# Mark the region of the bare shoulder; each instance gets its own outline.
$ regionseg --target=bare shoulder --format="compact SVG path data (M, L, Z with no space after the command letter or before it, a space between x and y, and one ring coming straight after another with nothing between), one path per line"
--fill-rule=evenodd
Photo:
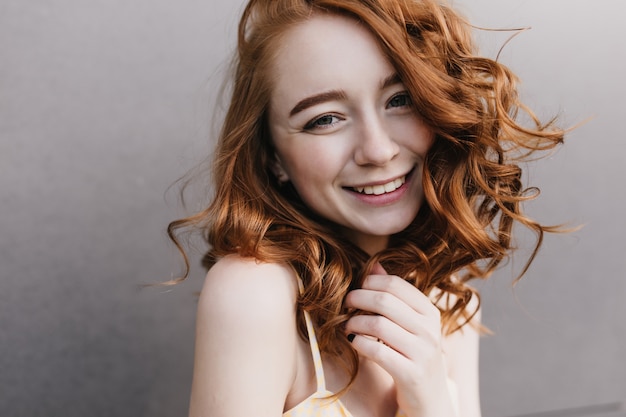
M286 265L270 263L264 263L252 258L243 258L236 255L230 255L220 260L208 271L201 294L200 304L211 304L203 307L211 309L218 308L224 313L232 310L244 313L252 309L263 308L264 312L270 314L284 308L293 309L298 290L294 272ZM241 308L244 304L246 308Z
M219 261L208 271L198 306L196 329L196 347L190 409L190 416L210 415L215 416L250 415L280 415L296 374L298 335L295 324L296 316L297 281L294 272L286 265L262 263L256 260L231 255Z
M263 263L255 259L230 255L220 260L208 271L200 297L198 308L198 322L207 325L198 329L199 332L204 330L211 331L214 338L222 337L231 340L245 334L249 337L260 337L278 342L289 337L295 331L296 301L298 290L294 273L287 265Z

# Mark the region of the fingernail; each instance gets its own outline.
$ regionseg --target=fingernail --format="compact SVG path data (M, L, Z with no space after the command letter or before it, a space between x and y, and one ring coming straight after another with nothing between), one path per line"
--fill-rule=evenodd
M347 338L349 342L352 342L354 340L355 336L355 334L348 334Z

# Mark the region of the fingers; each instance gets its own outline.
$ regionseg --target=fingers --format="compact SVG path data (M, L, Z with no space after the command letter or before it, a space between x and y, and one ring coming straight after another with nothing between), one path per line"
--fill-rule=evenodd
M440 313L436 306L421 292L411 284L400 278L388 275L369 275L365 281L362 288L350 292L345 299L346 306L385 317L407 331L437 340L441 337L441 324Z
M388 293L393 295L408 305L419 313L427 315L432 314L438 315L439 311L433 304L429 297L417 289L414 285L399 277L388 274L379 262L376 262L372 268L369 275L365 279L362 285L361 289ZM367 310L374 312L373 310Z
M360 315L352 318L346 323L346 333L348 334L365 336L372 340L385 344L397 350L403 342L400 335L408 333L397 327L399 326L383 316L377 315Z
M420 316L413 312L410 316L413 322L408 325L403 325L384 316L380 315L362 315L354 316L346 322L345 334L351 334L364 337L379 343L383 343L393 350L410 359L418 359L419 354L415 352L422 352L430 346L436 351L440 350L440 337L441 333L437 323L431 324L428 319Z
M430 326L424 326L417 334L407 331L385 317L378 315L361 315L352 317L346 324L346 331L348 339L356 351L362 356L376 363L389 373L399 385L414 387L420 385L425 381L430 381L438 375L445 375L445 367L439 338L426 328Z
M427 307L421 307L417 310L391 293L387 292L362 289L351 291L346 300L346 305L372 314L357 316L355 318L359 317L358 323L361 323L361 317L368 318L369 321L376 320L375 317L383 317L403 329L414 334L418 334L430 333L430 330L426 331L424 330L432 327L434 331L440 332L438 312L428 315L421 312L427 310ZM370 335L385 338L375 333ZM428 325L431 320L432 324Z
M392 346L382 342L373 337L361 334L350 333L349 338L354 348L364 357L371 360L379 365L391 375L396 377L404 372L410 367L411 359L406 357L402 354L398 354L398 351Z
M410 338L405 335L405 340L392 338L394 344L389 344L385 341L367 335L351 333L349 339L352 345L360 355L376 363L388 372L396 381L405 383L431 380L430 375L434 375L444 371L443 358L441 351L434 345L417 338ZM398 348L396 344L400 340L399 344L405 347Z
M353 343L356 349L366 356L378 357L386 352L387 356L394 351L409 359L416 359L420 355L440 351L441 337L441 319L439 310L430 299L410 283L396 276L386 274L380 264L375 264L370 275L366 277L361 289L351 291L346 298L346 306L358 309L371 314L356 315L346 322L346 334L354 334ZM384 349L377 345L379 340L385 343Z
M442 340L440 311L427 296L410 283L399 277L387 274L383 267L377 263L372 267L371 272L364 281L361 288L350 292L345 299L346 306L370 313L353 316L346 323L346 333L350 342L358 354L376 363L389 373L396 383L398 405L404 410L413 410L419 415L424 415L422 407L426 399L442 398L434 402L438 404L447 404L444 399L449 397L445 381L446 369L441 344ZM442 412L429 410L426 415L450 415L449 411Z

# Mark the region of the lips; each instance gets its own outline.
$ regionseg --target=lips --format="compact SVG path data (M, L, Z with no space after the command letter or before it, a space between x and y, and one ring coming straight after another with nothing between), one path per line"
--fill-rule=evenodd
M357 192L361 194L370 195L380 195L392 192L396 190L402 186L406 181L406 175L403 176L384 184L368 186L358 187L353 187L352 189Z

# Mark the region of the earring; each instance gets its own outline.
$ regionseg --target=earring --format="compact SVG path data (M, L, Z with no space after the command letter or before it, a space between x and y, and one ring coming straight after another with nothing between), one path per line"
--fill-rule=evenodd
M271 170L280 185L283 185L290 180L288 175L283 168L279 161L274 161L271 165Z
M280 170L282 171L276 176L279 183L282 185L288 182L289 180L289 178L285 171Z

